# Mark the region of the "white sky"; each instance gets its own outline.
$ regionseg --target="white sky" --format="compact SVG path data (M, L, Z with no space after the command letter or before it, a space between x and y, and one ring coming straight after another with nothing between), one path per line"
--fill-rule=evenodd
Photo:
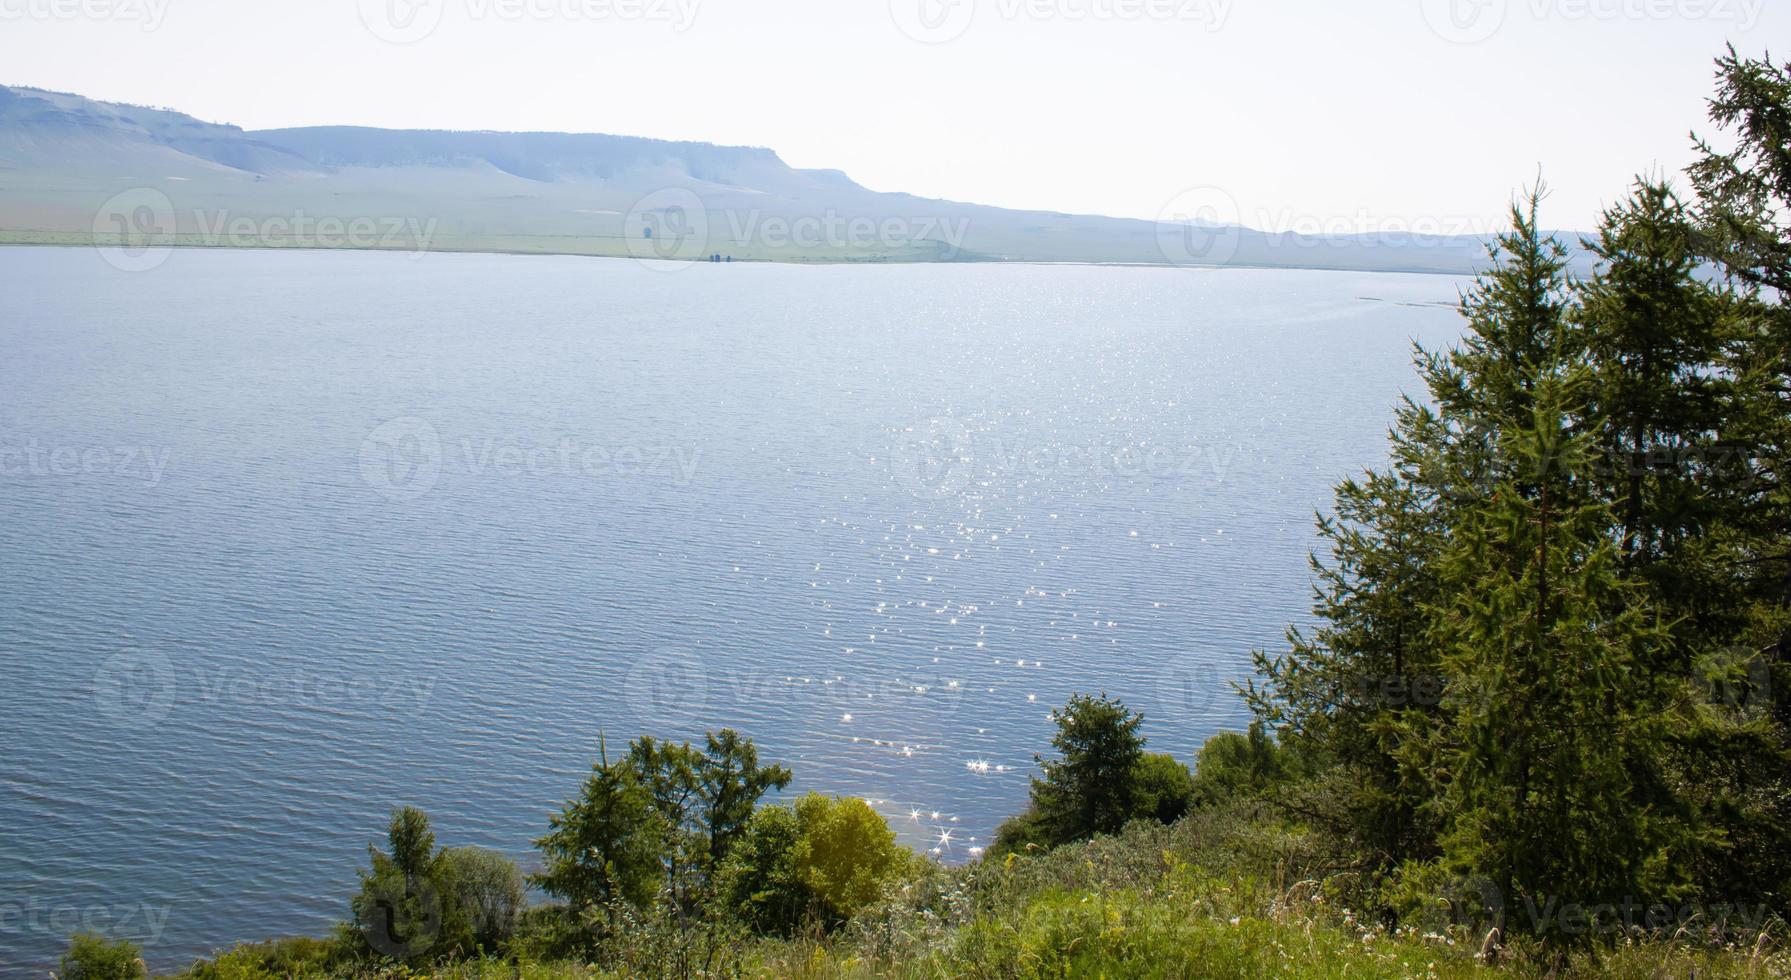
M1730 39L1746 54L1791 47L1791 4L1780 0L470 0L0 0L0 83L47 87L104 99L168 106L207 119L256 128L337 123L393 127L586 131L769 146L794 166L841 168L867 187L1006 206L1153 218L1190 187L1220 188L1254 227L1334 231L1381 227L1483 232L1539 166L1554 189L1545 223L1585 229L1639 170L1682 168L1711 86L1711 60Z

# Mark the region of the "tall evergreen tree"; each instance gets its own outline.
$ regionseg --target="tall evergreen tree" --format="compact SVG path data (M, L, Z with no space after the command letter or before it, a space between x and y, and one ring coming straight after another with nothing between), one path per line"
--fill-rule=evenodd
M1729 894L1770 902L1783 914L1791 915L1791 70L1770 58L1742 59L1732 46L1717 64L1717 91L1709 104L1711 121L1733 141L1727 152L1694 135L1701 157L1689 170L1698 195L1697 219L1705 256L1716 264L1737 294L1721 363L1730 386L1723 408L1720 447L1726 464L1715 487L1720 515L1711 542L1731 574L1728 603L1739 619L1727 651L1706 663L1716 695L1711 708L1728 727L1726 738L1700 757L1721 795L1715 806L1731 843L1725 854L1714 855L1706 878L1726 883Z
M1508 903L1563 898L1588 905L1625 899L1675 898L1685 893L1674 871L1689 844L1687 824L1660 812L1653 781L1636 777L1659 754L1668 726L1662 714L1674 689L1648 667L1671 640L1640 588L1624 581L1610 530L1613 519L1592 478L1597 432L1576 432L1586 373L1546 376L1531 391L1529 417L1504 420L1497 449L1509 470L1490 495L1453 527L1451 545L1437 567L1445 603L1440 607L1433 638L1450 682L1436 741L1422 757L1433 773L1446 862L1461 872L1493 880Z
M1584 347L1592 372L1588 403L1581 414L1600 423L1596 462L1604 497L1619 519L1620 554L1626 565L1651 581L1657 601L1673 600L1694 616L1712 596L1690 594L1697 580L1688 551L1701 539L1713 516L1706 488L1720 459L1714 448L1723 409L1717 367L1726 309L1723 295L1699 279L1693 219L1687 207L1665 182L1640 180L1629 199L1606 212L1597 236L1584 244L1600 263L1596 273L1577 288L1576 341Z
M1449 598L1440 591L1437 566L1452 527L1502 480L1518 493L1530 493L1538 474L1516 474L1498 451L1501 425L1528 416L1537 384L1560 373L1567 362L1565 249L1539 229L1538 211L1545 190L1539 185L1511 209L1512 231L1496 239L1489 252L1493 265L1462 298L1461 310L1470 330L1459 346L1438 353L1418 348L1414 357L1427 388L1428 402L1402 401L1390 436L1391 466L1338 486L1335 516L1320 516L1318 527L1330 560L1315 559L1317 629L1290 631L1287 652L1255 655L1260 684L1252 682L1245 692L1255 714L1292 745L1327 762L1334 772L1329 790L1300 805L1362 849L1370 865L1379 869L1435 855L1437 829L1424 753L1431 729L1442 722L1440 703L1448 679L1431 638L1436 608Z

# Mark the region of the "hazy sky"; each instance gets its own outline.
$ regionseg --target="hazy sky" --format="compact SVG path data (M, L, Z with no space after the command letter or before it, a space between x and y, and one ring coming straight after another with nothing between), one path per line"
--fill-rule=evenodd
M591 131L769 146L795 166L840 168L868 187L1008 206L1153 218L1193 187L1234 200L1243 223L1263 228L1330 231L1374 227L1483 231L1539 166L1554 188L1546 223L1586 228L1639 170L1681 168L1689 157L1687 133L1702 123L1713 58L1730 39L1745 53L1791 48L1791 3L1761 0L653 0L0 0L0 81L165 107L250 128L337 123L397 127Z

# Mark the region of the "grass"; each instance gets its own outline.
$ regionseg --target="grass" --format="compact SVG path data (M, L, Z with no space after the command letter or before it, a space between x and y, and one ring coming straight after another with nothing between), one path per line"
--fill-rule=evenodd
M818 980L857 978L1012 980L1075 977L1142 978L1346 977L1727 978L1791 977L1791 958L1774 933L1724 945L1689 936L1639 938L1562 950L1518 943L1488 964L1480 959L1482 936L1456 926L1428 932L1364 921L1350 910L1353 876L1314 874L1327 860L1312 837L1247 804L1194 814L1173 827L1136 825L1122 834L1035 855L948 869L930 865L891 893L887 901L833 935L741 941L730 948L716 976ZM496 959L442 965L432 971L330 964L332 944L312 939L244 947L180 976L189 980L262 980L346 976L382 980L428 976L451 980L577 980L643 975L686 976L667 967L663 936L622 938L631 969L606 969L572 962L524 962Z

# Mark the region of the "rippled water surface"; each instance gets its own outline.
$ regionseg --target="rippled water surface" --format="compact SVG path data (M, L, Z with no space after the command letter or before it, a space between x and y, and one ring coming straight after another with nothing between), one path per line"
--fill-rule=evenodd
M1412 275L1020 266L799 267L735 264L667 272L624 261L532 257L189 251L147 272L119 272L88 250L0 249L0 968L50 966L68 931L93 927L147 940L151 962L167 967L232 940L321 931L342 915L359 866L394 803L426 808L443 843L499 847L525 861L551 810L575 790L603 732L618 743L640 732L683 737L731 724L798 772L795 788L869 797L913 843L962 860L1023 802L1034 753L1048 749L1048 710L1076 690L1107 690L1146 712L1151 747L1187 756L1212 732L1244 720L1227 684L1308 610L1311 519L1336 478L1380 460L1392 401L1414 386L1408 344L1456 338L1456 279Z

